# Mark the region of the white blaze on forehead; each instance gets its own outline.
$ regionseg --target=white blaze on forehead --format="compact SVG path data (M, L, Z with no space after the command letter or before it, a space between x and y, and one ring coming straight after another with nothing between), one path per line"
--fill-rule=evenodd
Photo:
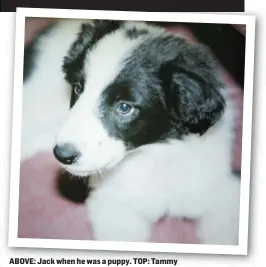
M140 38L132 40L128 38L123 30L119 30L106 36L98 42L95 46L92 51L89 51L84 66L84 71L86 78L85 86L83 95L90 95L90 99L95 101L101 93L105 90L108 85L112 83L124 66L124 62L130 55L135 48L141 43L142 39Z
M99 116L98 107L101 94L115 79L124 66L123 62L131 55L133 50L141 43L142 39L140 38L132 40L126 37L126 33L122 30L106 36L97 43L92 51L89 51L84 65L85 81L84 91L80 98L71 109L66 121L59 133L57 139L57 144L70 143L80 152L81 156L74 166L69 166L68 170L73 173L77 173L80 171L92 171L116 164L124 157L126 149L122 141L115 140L114 138L110 137Z

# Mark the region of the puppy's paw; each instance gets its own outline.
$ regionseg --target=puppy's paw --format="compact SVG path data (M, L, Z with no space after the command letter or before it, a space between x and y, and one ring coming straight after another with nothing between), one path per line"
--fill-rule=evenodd
M89 198L87 201L87 205L88 215L92 224L93 231L94 235L94 239L100 241L112 241L135 242L144 242L148 241L150 235L151 225L148 220L132 210L128 207L126 207L120 204L116 204L108 202L108 201L100 203Z

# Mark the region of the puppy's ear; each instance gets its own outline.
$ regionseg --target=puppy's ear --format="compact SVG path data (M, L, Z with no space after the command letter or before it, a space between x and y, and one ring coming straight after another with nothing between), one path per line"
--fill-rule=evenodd
M216 63L207 48L201 45L197 45L185 44L180 50L175 58L163 64L160 70L160 76L165 92L167 104L170 108L171 122L180 136L191 133L197 133L201 135L205 133L216 121L218 121L223 113L225 106L225 101L220 91L223 90L223 85L218 77Z

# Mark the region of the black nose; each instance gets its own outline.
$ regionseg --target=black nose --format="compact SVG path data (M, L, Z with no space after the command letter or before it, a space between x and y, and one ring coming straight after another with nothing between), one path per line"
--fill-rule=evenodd
M80 155L80 152L77 151L73 145L69 144L64 144L59 146L57 145L55 146L53 152L57 160L64 164L69 165L70 165L76 162Z

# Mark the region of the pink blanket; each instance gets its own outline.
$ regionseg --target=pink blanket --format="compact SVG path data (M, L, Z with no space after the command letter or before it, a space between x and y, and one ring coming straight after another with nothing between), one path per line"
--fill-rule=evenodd
M18 222L18 238L38 238L87 240L92 239L92 234L88 216L85 209L84 205L73 203L63 198L57 191L56 186L58 175L60 171L52 153L44 153L21 163L20 178L19 213ZM156 224L154 226L150 242L185 243L193 243L197 242L195 235L195 222L184 220L164 218ZM240 88L223 69L224 78L230 89L232 99L237 103L238 111L236 123L236 134L234 150L234 160L232 164L234 168L240 169L241 163L241 150L243 94ZM185 36L191 40L196 41L193 37L190 32L183 28L177 27L169 29ZM34 31L34 29L26 34L26 42Z

